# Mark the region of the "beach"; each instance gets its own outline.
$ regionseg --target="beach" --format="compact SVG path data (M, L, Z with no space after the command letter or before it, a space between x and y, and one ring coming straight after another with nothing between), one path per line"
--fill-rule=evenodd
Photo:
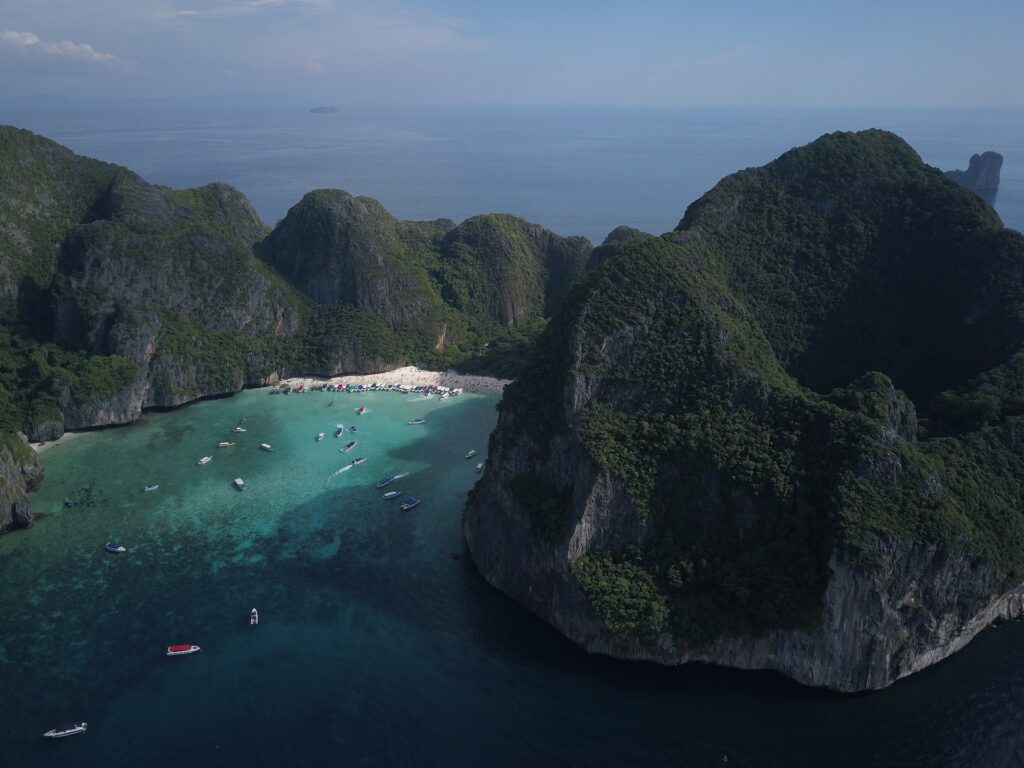
M70 441L83 432L65 432L61 437L50 441L29 443L37 454L41 453L46 450L63 445Z
M375 383L385 387L397 384L413 387L430 385L452 389L461 388L468 392L488 393L500 395L511 380L459 373L451 370L442 372L423 370L413 366L407 366L378 374L337 376L329 378L307 377L295 377L282 380L280 384L295 388L302 385L308 388L316 385L332 384L342 388L347 384L369 386Z

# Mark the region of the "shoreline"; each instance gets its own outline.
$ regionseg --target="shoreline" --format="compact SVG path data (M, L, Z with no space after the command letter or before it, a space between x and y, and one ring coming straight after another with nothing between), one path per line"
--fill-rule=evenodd
M42 442L38 442L29 443L30 447L34 450L37 455L66 443L75 438L85 433L85 431L76 431L74 432L64 432L58 439Z
M441 372L420 369L415 366L406 366L377 374L353 375L342 375L330 377L313 377L309 376L291 377L279 381L277 385L287 385L293 388L303 384L307 388L315 385L330 384L342 387L348 384L368 386L375 384L389 386L396 383L412 387L431 385L445 387L451 389L460 388L467 392L475 392L501 395L506 387L512 380L469 374L463 374L450 370Z

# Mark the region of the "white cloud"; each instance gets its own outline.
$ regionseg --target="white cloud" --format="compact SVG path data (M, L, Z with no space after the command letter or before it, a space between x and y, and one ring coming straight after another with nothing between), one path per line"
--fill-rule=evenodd
M118 56L100 51L85 43L78 43L67 40L58 42L44 41L33 33L6 30L0 32L0 43L16 49L26 50L83 61L99 63L124 63Z

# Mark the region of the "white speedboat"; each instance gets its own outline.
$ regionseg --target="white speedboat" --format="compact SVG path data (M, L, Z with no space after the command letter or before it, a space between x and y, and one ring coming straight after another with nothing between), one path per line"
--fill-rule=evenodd
M485 463L481 462L476 465L475 472L479 473L483 470L484 464Z
M202 466L207 464L212 460L212 456L205 456L200 459L196 464Z
M469 459L473 457L477 454L477 450L476 449L472 449L465 454L465 459Z
M420 425L425 423L427 419L421 418L415 418L406 422L410 425Z
M226 441L223 441L218 444L219 449L220 448L230 447L235 445L235 443Z
M159 484L154 484L156 485L149 485L145 486L145 492L151 492L155 491L159 489Z
M247 431L244 427L240 426L236 426L232 431L236 433L243 433Z
M244 481L240 478L236 478L233 480L233 484L236 489L240 491L244 491L246 487Z
M401 504L401 509L405 511L413 509L421 504L421 500L414 497L407 497Z
M361 464L365 462L367 457L358 457L351 462L351 465L356 466Z
M259 622L259 618L258 613L256 608L252 608L250 616L250 625L257 625Z
M273 450L272 446L270 444L266 443L261 443L259 446L260 449L267 452L272 452Z
M104 546L104 550L108 552L117 553L124 553L127 551L125 547L114 541L109 541Z
M325 433L321 432L319 433L318 433L316 437L316 441L319 442L323 440L325 436Z
M388 499L396 498L400 495L400 491L394 490L396 491L390 491L383 494L383 499L387 500Z
M87 722L78 722L52 729L42 734L46 738L61 738L87 732Z

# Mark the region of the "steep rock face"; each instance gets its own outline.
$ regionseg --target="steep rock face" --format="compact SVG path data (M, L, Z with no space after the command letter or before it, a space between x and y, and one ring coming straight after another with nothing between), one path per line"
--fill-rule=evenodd
M10 530L32 526L33 516L26 495L43 477L34 453L23 436L10 433L0 433L0 533Z
M597 249L597 265L552 320L522 378L506 390L485 473L467 504L463 530L482 576L593 652L671 664L698 660L740 667L776 669L803 683L846 691L879 688L955 652L995 618L1020 615L1024 574L1024 413L1024 353L1024 239L1004 229L984 203L948 182L890 133L829 135L767 166L729 177L689 209L679 231L659 238L632 235Z
M974 192L985 195L994 195L998 190L1003 156L997 152L987 151L981 154L975 154L970 157L968 170L954 170L945 172L946 176Z

